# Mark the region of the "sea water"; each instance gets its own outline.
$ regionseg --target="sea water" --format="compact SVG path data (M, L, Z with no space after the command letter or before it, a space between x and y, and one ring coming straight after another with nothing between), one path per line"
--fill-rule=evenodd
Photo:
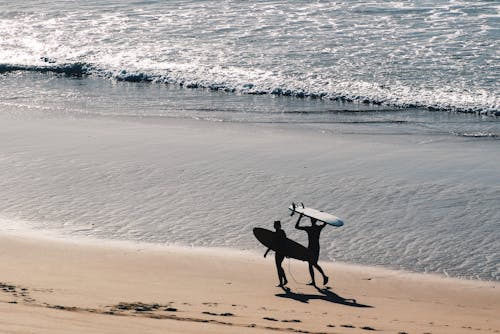
M459 277L500 280L500 131L498 86L499 34L498 3L490 1L413 1L374 2L278 1L180 1L176 2L136 1L42 2L0 3L0 109L3 119L0 164L0 216L3 230L20 229L18 222L34 230L51 230L61 235L185 245L261 249L250 232L253 226L270 226L274 219L283 219L288 235L306 244L304 235L294 230L286 208L294 199L341 216L347 223L342 229L324 231L322 238L322 259L438 273ZM165 139L156 124L162 124L180 139ZM176 147L161 150L171 140ZM182 128L201 133L197 138Z
M0 71L9 71L16 68L28 70L51 70L74 73L88 73L128 81L155 81L257 94L265 93L362 101L402 106L417 106L481 112L498 111L499 48L499 4L495 1L432 0L392 1L185 1L56 1L44 2L28 0L14 3L3 0L0 4Z

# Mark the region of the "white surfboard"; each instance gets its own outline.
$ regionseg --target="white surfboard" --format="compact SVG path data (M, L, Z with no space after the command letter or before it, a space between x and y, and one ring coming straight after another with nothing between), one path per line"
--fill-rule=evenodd
M303 204L297 205L293 203L289 208L290 211L292 211L292 215L295 213L303 214L305 216L316 219L330 225L334 226L339 227L344 225L343 221L339 218L331 214L314 209L303 206Z

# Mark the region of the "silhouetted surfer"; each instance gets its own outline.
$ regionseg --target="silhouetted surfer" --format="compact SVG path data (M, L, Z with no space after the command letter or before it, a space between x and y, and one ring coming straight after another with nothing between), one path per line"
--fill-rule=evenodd
M274 222L274 226L275 230L273 238L273 242L277 245L275 253L275 261L278 275L279 281L278 287L282 287L288 283L285 273L281 265L285 255L283 252L284 242L286 238L286 235L283 229L281 229L281 222L278 220ZM266 257L268 253L271 249L269 247L263 256Z
M323 276L323 283L325 286L328 282L328 278L323 271L321 267L317 263L319 258L320 246L319 240L321 231L325 227L326 223L319 225L317 223L317 219L311 218L311 226L298 226L303 216L301 213L294 228L306 231L308 235L308 249L310 253L309 266L309 270L311 277L311 282L308 284L311 285L316 286L315 282L314 273L313 267L317 269Z

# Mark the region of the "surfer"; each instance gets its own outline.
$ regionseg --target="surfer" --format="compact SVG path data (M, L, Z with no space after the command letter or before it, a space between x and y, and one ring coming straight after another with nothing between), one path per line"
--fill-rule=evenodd
M308 285L316 286L313 267L315 268L320 272L323 277L323 284L326 285L329 279L325 274L321 267L319 266L318 262L320 250L320 245L319 240L321 231L325 227L326 223L321 224L317 224L317 219L311 217L311 226L299 226L300 222L303 216L301 213L294 228L306 231L308 236L308 248L310 256L309 263L309 270L311 278L311 281Z
M284 231L281 227L281 222L278 220L274 222L274 226L275 230L273 238L275 243L278 245L277 249L275 252L275 261L279 282L278 287L284 287L288 282L284 270L282 267L282 262L286 256L279 250L282 249L282 245L284 244L284 240L286 239L286 235ZM265 258L271 249L272 248L268 248L264 255Z

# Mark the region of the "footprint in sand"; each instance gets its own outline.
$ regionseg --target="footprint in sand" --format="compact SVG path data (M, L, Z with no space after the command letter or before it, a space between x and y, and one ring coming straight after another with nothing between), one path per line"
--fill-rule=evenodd
M234 307L241 308L239 309L244 309L249 308L245 305L232 304L231 306Z
M168 307L164 309L164 311L171 312L177 312L178 310L177 308L169 307Z
M204 314L215 316L222 316L226 317L230 316L234 316L234 314L229 312L221 313L215 313L213 312L205 311L201 313Z
M170 312L177 312L178 310L177 308L171 307L172 302L163 305L156 303L148 304L140 302L129 303L121 302L118 304L110 307L110 312L131 311L140 312L138 313L147 312L163 311Z
M5 292L11 293L16 292L16 286L0 282L0 288Z
M18 298L22 297L24 302L27 303L31 303L35 302L35 299L31 298L29 295L29 290L26 288L0 282L0 289L4 292L9 294L13 297ZM12 304L15 302L8 302Z
M157 304L147 304L140 302L129 303L123 302L121 302L113 307L117 309L117 310L128 311L145 312L149 312L154 311L161 307L161 305Z
M360 328L364 330L375 331L375 329L369 326L364 326L362 327Z

